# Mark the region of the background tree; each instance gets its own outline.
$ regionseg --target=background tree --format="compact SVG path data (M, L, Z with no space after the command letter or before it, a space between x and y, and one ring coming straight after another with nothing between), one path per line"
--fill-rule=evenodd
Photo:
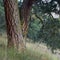
M28 34L27 37L28 37L34 40L33 41L43 41L44 43L47 43L47 45L51 47L51 49L56 49L56 48L59 48L60 44L59 43L60 43L60 40L59 40L60 38L59 37L60 36L60 32L59 32L60 26L59 25L60 25L60 21L59 18L55 18L55 17L54 18L52 13L55 13L56 16L56 14L59 15L60 13L59 13L60 12L60 4L59 4L59 0L44 0L44 1L43 0L36 0L36 1L34 1L34 4L30 6L32 6L32 10L31 10L30 15L31 15L31 17L30 20L27 20L27 21L29 21L28 25L29 24ZM26 21L26 20L23 20ZM24 25L25 26L26 24ZM26 11L28 11L26 10ZM23 4L23 3L22 3ZM23 15L24 16L24 15ZM25 15L26 16L26 15ZM58 42L59 42L59 43ZM57 45L58 44L58 45Z
M23 27L22 25L23 35L26 36L28 28L28 23L29 19L30 11L32 7L32 3L33 4L35 0L23 0L23 2L21 8L21 12L20 10L21 14L21 17L23 21Z
M51 0L49 3L48 0L45 1L34 2L36 3L34 4L33 4L31 12L31 18L29 24L28 34L27 37L30 37L28 38L33 39L34 42L42 42L46 43L49 48L50 46L52 50L55 49L60 48L60 43L59 45L60 41L60 18L58 17L59 18L55 18L56 16L57 14L59 17L59 13L58 13L60 10L59 9L59 5L57 1L50 2L53 0ZM55 17L53 16L52 12L55 13ZM58 9L57 7L58 5ZM59 42L59 43L58 44L58 42Z

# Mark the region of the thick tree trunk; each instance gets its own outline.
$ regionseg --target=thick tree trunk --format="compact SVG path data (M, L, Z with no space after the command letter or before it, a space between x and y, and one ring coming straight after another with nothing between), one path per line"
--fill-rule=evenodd
M19 49L24 49L25 48L24 45L22 33L20 26L21 28L20 23L19 14L18 7L17 0L4 0L5 11L6 19L7 29L8 43L8 47L12 47L13 46L18 49L21 50Z

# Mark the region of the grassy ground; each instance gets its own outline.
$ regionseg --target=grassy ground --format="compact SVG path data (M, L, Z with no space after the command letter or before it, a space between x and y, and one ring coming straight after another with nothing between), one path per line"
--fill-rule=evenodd
M1 37L3 36L0 36L0 60L58 60L58 58L56 56L49 52L44 51L44 48L39 48L35 45L37 44L29 43L26 44L27 48L25 52L18 54L13 48L9 49L6 48L8 47L4 46L7 44L7 40L5 36Z

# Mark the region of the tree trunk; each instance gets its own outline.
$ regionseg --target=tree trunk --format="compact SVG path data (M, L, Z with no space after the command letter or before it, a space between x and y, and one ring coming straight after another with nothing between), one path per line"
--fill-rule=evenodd
M5 12L6 17L7 31L8 43L8 47L12 47L12 46L17 49L20 50L20 49L24 49L25 48L23 40L22 32L21 29L19 16L18 5L17 0L4 0Z
M29 17L32 6L32 4L36 1L34 0L24 0L22 5L21 14L21 15L23 22L22 30L23 30L24 37L26 37L28 28Z

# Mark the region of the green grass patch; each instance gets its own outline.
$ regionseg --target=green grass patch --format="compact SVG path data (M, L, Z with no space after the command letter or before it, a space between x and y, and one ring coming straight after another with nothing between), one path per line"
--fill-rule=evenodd
M6 45L7 45L7 41L5 37L4 38L1 37L0 39L0 60L58 60L58 58L54 55L50 53L44 53L42 51L38 51L38 48L36 48L37 50L34 50L32 48L34 48L34 47L32 47L33 44L31 46L29 45L30 47L29 48L28 47L26 48L25 52L21 52L21 53L19 53L14 49L13 48L7 49ZM32 47L32 48L31 47Z

